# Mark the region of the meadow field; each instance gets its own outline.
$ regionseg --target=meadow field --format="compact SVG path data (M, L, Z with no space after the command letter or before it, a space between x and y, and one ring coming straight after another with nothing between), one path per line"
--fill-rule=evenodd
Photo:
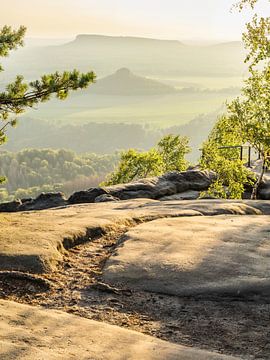
M64 103L52 100L49 104L40 105L38 113L36 110L30 110L27 115L44 120L61 124L65 123L82 124L90 122L101 123L134 123L163 128L176 125L183 125L199 115L221 110L224 108L225 103L235 97L235 93L230 91L230 87L235 87L242 83L240 78L207 78L201 79L193 78L189 78L181 81L187 84L200 84L201 89L207 88L210 91L198 91L188 90L173 94L150 96L129 96L103 95L91 94L91 88L86 92L72 96ZM180 79L173 79L172 82L179 83ZM225 88L224 92L218 90L223 88Z

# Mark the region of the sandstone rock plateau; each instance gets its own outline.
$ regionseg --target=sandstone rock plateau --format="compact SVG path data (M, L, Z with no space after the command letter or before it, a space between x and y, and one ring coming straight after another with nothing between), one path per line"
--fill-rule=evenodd
M270 201L177 200L137 199L131 200L103 202L104 195L119 197L115 187L113 192L95 193L96 197L101 197L101 202L61 206L47 210L0 213L0 296L0 359L120 359L251 359L255 358L270 359L269 339L270 265ZM174 195L169 186L162 196ZM199 184L184 190L199 191ZM131 185L126 194L133 191ZM160 184L154 183L154 190Z

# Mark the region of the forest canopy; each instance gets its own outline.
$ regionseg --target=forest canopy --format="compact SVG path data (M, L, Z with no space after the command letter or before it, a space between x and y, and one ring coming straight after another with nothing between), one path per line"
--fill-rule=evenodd
M91 153L78 155L72 151L63 149L58 150L46 149L28 149L15 153L4 151L0 152L0 173L7 177L7 181L0 185L0 201L6 201L18 198L26 198L38 196L42 192L61 191L68 195L75 191L88 188L92 186L97 186L100 182L104 180L106 175L113 170L119 158L117 153L110 155L98 155Z

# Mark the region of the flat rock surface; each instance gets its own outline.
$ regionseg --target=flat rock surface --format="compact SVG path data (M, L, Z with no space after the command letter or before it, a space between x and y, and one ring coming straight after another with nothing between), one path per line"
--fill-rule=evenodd
M42 273L54 270L58 262L61 261L66 249L92 239L120 226L144 222L166 217L186 217L208 215L233 214L238 215L265 215L270 214L270 201L230 201L208 200L180 201L158 201L146 199L139 199L127 201L107 203L74 205L39 211L12 213L0 213L0 270L16 270L37 273Z
M261 294L269 297L270 293L270 216L237 216L225 215L221 216L160 219L140 225L127 232L124 236L122 245L117 248L116 252L108 261L104 270L104 280L112 284L120 284L129 288L181 296L189 296L201 294L242 295Z
M64 206L48 210L0 214L0 296L5 300L0 300L0 360L88 359L122 359L231 359L230 355L246 359L269 359L269 307L270 205L270 201L232 201L204 200L184 201L178 200L164 201L138 199L118 202ZM44 306L48 310L43 310L38 306Z
M149 360L193 360L197 359L204 360L232 360L236 358L190 348L156 339L152 337L114 326L78 317L58 311L41 309L8 301L0 300L0 360L73 360L136 360L140 359Z

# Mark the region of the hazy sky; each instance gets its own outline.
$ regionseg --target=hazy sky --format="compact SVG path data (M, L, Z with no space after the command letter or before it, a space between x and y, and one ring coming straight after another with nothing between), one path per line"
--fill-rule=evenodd
M250 15L249 11L239 14L235 11L230 12L231 5L236 1L230 0L8 0L1 3L0 23L15 26L22 24L26 25L28 29L27 36L49 38L47 37L69 38L81 33L92 33L114 35L124 35L139 36L185 40L225 40L240 39L241 31ZM261 0L259 11L270 13L270 6L268 0Z

